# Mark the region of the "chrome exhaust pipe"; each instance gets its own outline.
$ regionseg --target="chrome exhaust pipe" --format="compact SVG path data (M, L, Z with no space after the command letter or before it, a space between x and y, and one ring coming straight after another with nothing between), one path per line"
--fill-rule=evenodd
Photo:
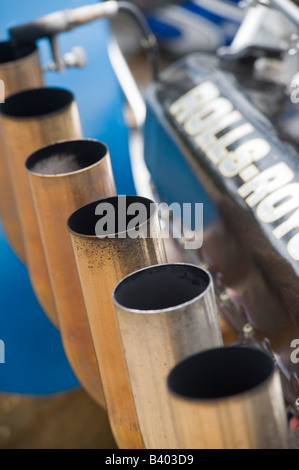
M149 199L137 196L119 196L96 201L81 208L72 214L68 221L68 226L84 298L101 375L112 432L119 447L127 449L134 449L143 447L127 369L117 320L112 297L112 292L117 282L130 273L145 266L166 262L163 240L162 241L157 206ZM130 224L134 223L134 211L137 206L143 213L139 224L138 235ZM132 208L132 215L128 215Z
M201 352L186 359L177 364L170 372L167 380L172 406L176 419L176 429L180 448L185 449L288 449L288 439L287 420L280 378L272 358L262 350L245 346L226 346Z
M37 48L33 45L20 48L16 50L12 47L11 42L0 42L0 78L3 89L0 95L0 102L6 99L11 95L26 89L37 88L44 86L43 75ZM0 128L0 216L6 238L12 249L18 258L25 264L25 249L21 232L21 228L8 166L5 155L5 148Z
M7 158L22 231L25 248L27 265L33 289L41 306L53 323L57 325L57 317L44 256L28 182L26 177L25 162L29 155L40 148L63 139L81 138L82 134L78 110L72 93L62 88L40 88L25 91L12 95L0 107L0 121L2 126Z
M67 358L81 384L102 408L106 406L100 375L78 276L66 223L68 218L75 210L99 197L114 196L116 193L109 152L105 144L92 139L69 140L47 146L32 154L26 161L26 169L38 226L55 303L58 320L58 324Z
M223 344L218 317L212 277L208 272L195 265L180 263L160 265L142 269L124 278L114 289L113 298L118 320L140 428L145 447L149 449L165 449L178 448L178 444L173 415L167 390L166 381L169 371L177 362L198 351Z

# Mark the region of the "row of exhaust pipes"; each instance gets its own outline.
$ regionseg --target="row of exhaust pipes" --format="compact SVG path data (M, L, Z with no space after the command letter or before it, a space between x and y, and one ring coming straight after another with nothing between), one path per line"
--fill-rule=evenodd
M81 385L100 406L106 409L117 445L122 449L288 448L288 434L286 414L280 379L272 358L261 350L238 344L224 345L218 315L212 277L208 271L196 265L185 263L168 263L161 231L158 211L150 211L153 201L141 196L118 196L116 192L108 148L100 141L83 138L78 110L73 94L68 90L45 87L36 48L27 48L16 58L9 42L0 44L0 77L5 83L6 100L0 107L1 144L0 159L0 203L1 219L7 239L15 253L27 267L33 289L45 313L60 332L67 358ZM116 228L121 198L125 198L125 212L129 204L136 202L144 204L147 216L140 226L138 237L122 236L117 231L105 237L95 235L95 227L99 218L95 210L100 202L109 202L115 209Z

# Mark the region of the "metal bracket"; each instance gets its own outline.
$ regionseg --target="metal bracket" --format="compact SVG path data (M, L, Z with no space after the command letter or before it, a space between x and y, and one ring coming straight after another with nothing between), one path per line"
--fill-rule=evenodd
M68 52L62 57L57 58L53 61L43 66L43 72L50 71L56 71L63 72L65 68L75 67L82 68L86 66L87 62L87 56L85 51L83 47L79 46L75 46ZM54 52L53 55L54 57Z

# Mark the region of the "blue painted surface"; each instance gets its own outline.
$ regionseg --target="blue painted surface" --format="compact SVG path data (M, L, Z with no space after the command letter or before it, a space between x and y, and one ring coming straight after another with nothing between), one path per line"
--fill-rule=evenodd
M78 381L71 370L64 353L59 332L52 324L41 309L34 295L26 269L16 257L7 243L0 224L0 339L4 342L5 356L5 362L0 364L0 391L30 394L49 394L70 389L78 386Z
M38 395L49 394L70 389L78 386L78 381L71 370L64 353L59 332L49 321L37 302L31 287L27 271L14 255L6 241L0 226L0 338L5 343L5 363L0 365L0 391ZM68 69L62 74L51 72L44 74L47 86L60 86L68 89L74 93L79 109L84 136L103 141L109 147L117 189L120 194L135 194L129 158L128 141L128 133L124 121L122 111L124 101L122 93L110 63L107 51L107 47L110 36L109 23L104 19L88 25L82 26L68 33L61 34L58 39L62 54L79 45L85 48L89 64L83 69ZM17 25L31 21L40 16L62 9L83 6L87 2L80 0L53 0L49 1L33 0L1 0L0 9L0 40L6 40L8 36L8 28ZM38 43L42 64L47 63L51 58L48 41L42 39ZM98 3L92 0L87 3Z
M149 13L147 20L150 27L157 37L159 39L168 38L166 39L177 38L181 36L181 32L179 28L169 23L164 22L158 18L154 17L151 17Z
M180 51L185 43L185 54L195 49L200 50L202 46L201 37L202 31L210 30L211 34L219 39L218 47L230 44L240 24L242 15L239 6L240 0L212 0L208 1L195 0L193 1L184 1L175 6L175 14L173 14L173 8L171 5L167 7L155 10L147 14L149 24L152 30L163 44L169 46L173 43L180 46ZM190 31L196 28L199 34L189 37ZM219 10L219 3L229 8L229 10L223 9Z
M145 147L144 157L153 182L158 194L161 199L170 205L175 202L179 203L182 208L184 203L189 203L193 205L196 203L203 203L203 222L205 227L218 219L218 212L205 190L199 181L183 153L173 138L162 114L156 102L153 89L149 89L147 96L147 115L144 132L145 138L144 149Z

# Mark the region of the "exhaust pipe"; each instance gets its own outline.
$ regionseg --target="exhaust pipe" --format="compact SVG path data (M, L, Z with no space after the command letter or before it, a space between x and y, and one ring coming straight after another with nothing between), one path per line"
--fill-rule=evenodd
M33 289L41 306L53 323L57 326L57 318L42 246L38 229L29 187L25 170L25 161L31 153L47 145L63 139L80 138L82 134L78 110L72 93L64 89L58 88L40 88L25 91L12 95L0 107L0 120L2 125L7 158L25 246L27 265Z
M0 98L0 102L13 94L26 89L37 88L44 86L43 76L38 51L35 45L23 47L16 50L12 47L11 42L0 42L0 78L3 87ZM4 144L0 128L0 215L3 227L7 240L17 257L25 264L25 251L17 209L8 165L6 161Z
M192 264L175 263L160 265L142 269L124 278L114 289L113 298L120 330L140 428L145 447L149 449L164 449L179 448L166 382L168 373L177 362L198 351L223 344L218 318L213 282L210 273Z
M112 431L119 448L128 449L139 449L143 447L133 398L118 325L113 303L112 292L117 282L130 273L145 266L166 262L164 245L161 236L157 206L149 199L137 196L119 196L96 201L81 208L72 214L68 221L68 225L74 253L99 366L106 400L107 409ZM134 228L135 224L134 217L136 208L141 212L138 227L138 234Z
M79 381L86 390L102 407L106 406L101 380L86 312L69 236L66 224L68 218L75 210L99 197L114 196L116 193L109 152L105 144L91 139L64 141L44 147L31 155L26 162L27 174L43 248L56 308L59 328L67 357Z
M287 420L280 378L271 357L261 350L250 347L234 346L225 346L198 353L178 363L171 371L167 380L172 405L176 418L176 428L180 448L185 449L288 449L288 441Z

